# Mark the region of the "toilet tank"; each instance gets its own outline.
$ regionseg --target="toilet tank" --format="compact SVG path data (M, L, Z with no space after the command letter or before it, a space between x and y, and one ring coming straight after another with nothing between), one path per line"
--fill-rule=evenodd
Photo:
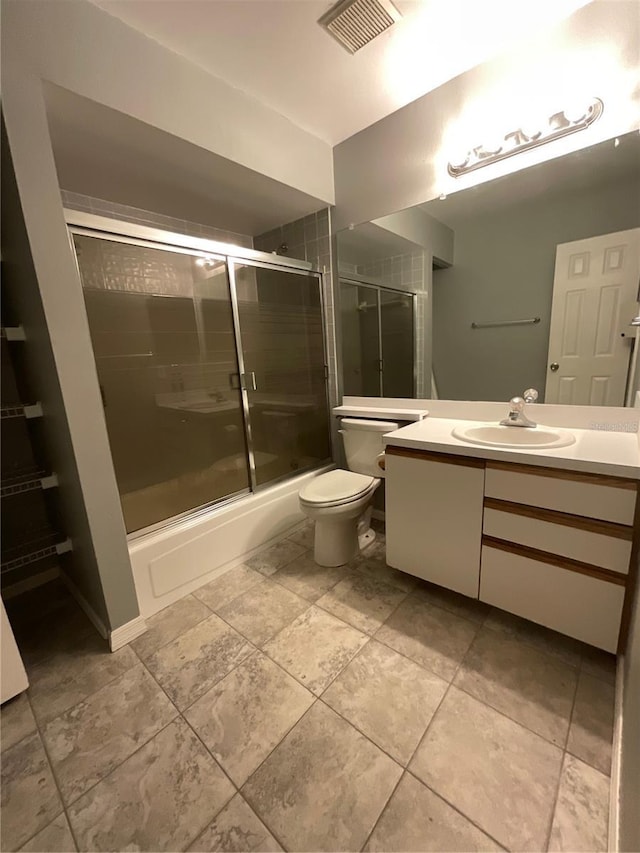
M342 418L340 431L344 444L347 465L348 469L354 472L379 478L384 476L384 472L377 464L377 457L384 450L383 439L384 435L399 428L399 424L394 422L364 419Z

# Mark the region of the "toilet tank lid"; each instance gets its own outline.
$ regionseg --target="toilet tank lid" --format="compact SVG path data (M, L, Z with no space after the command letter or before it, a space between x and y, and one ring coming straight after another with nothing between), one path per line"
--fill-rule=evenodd
M387 433L398 429L400 425L396 422L366 419L346 418L341 418L341 428L346 429Z

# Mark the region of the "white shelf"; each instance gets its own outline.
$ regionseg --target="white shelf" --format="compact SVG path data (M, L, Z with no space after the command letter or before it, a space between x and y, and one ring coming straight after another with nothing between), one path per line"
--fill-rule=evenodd
M398 408L394 407L369 406L365 407L341 405L333 408L333 414L338 417L348 417L367 418L385 420L399 420L407 422L415 422L423 420L430 414L428 410Z

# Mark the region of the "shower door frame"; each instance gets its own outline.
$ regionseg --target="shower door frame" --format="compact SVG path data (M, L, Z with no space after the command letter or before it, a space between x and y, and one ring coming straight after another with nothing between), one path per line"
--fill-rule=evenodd
M228 288L240 385L240 395L249 483L247 487L127 534L127 540L132 541L182 523L188 518L195 518L300 475L323 467L332 460L332 456L263 484L257 483L253 440L241 334L234 264L243 264L278 271L310 275L316 278L318 290L322 328L323 360L329 453L332 452L330 413L331 406L328 381L328 352L326 314L323 289L323 275L311 262L278 256L232 244L166 231L159 228L64 208L64 212L70 246L75 261L84 305L84 289L73 238L74 234L198 257L208 260L224 261Z
M382 315L379 291L383 290L411 297L413 314L411 327L413 334L413 359L412 376L413 396L415 400L417 392L418 331L417 324L417 292L412 290L406 290L380 283L372 279L354 274L342 275L338 277L339 288L344 283L354 286L367 288L378 291L377 298L379 374L379 389L381 398L385 396L383 386L383 365L384 359L382 346ZM340 325L342 320L340 315Z

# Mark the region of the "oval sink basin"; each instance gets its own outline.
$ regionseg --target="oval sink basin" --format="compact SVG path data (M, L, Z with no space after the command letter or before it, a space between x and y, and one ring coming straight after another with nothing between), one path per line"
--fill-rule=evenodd
M575 443L575 438L570 432L554 430L546 427L510 427L490 424L482 425L475 424L463 427L459 426L452 430L453 437L469 443L493 447L543 449L565 447Z

